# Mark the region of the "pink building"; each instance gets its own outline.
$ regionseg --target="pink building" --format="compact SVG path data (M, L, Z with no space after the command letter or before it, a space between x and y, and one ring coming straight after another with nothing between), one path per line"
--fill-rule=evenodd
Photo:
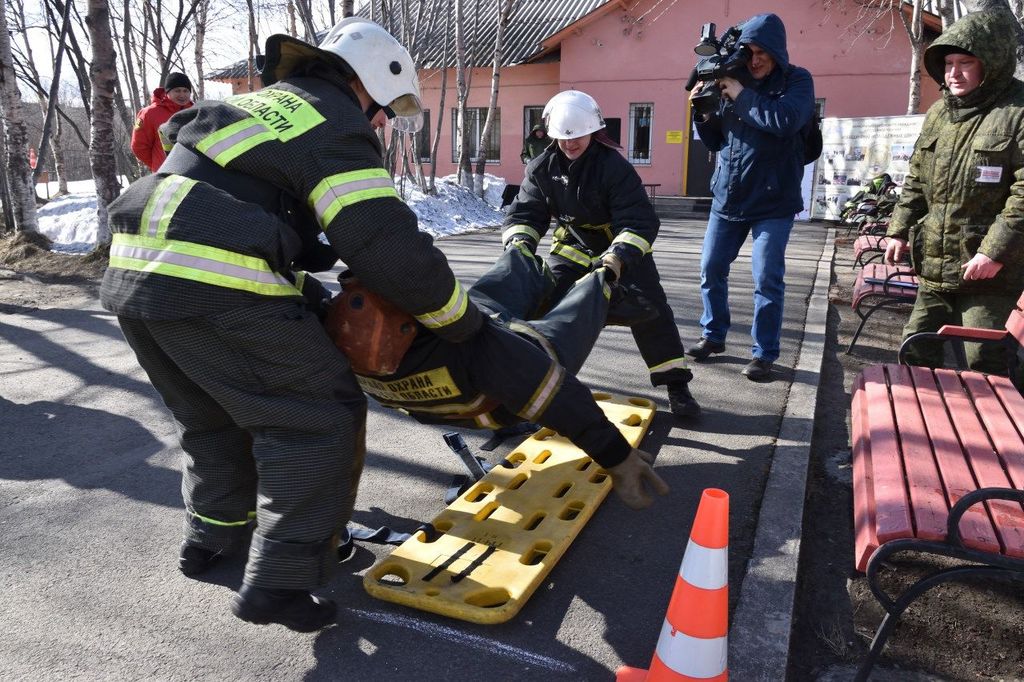
M508 31L497 105L501 125L491 136L486 171L516 184L524 173L520 155L523 138L538 119L546 101L562 89L575 88L589 93L599 101L611 134L618 139L645 183L658 183L658 195L706 196L714 160L691 133L686 82L697 58L693 51L704 23L715 22L720 37L728 27L766 9L762 3L744 0L702 4L662 0L526 0ZM909 41L897 16L884 16L854 41L847 29L854 21L853 13L826 12L821 4L782 0L771 8L786 24L790 61L811 71L823 116L841 117L906 114L911 54ZM455 172L453 134L456 80L454 67L448 69L444 112L440 112L442 73L438 66L445 55L445 39L440 21L420 52L422 97L430 125L419 145L428 150L437 124L441 123L438 176ZM476 35L468 59L479 66L471 70L468 102L471 138L482 129L490 96L493 26ZM938 87L923 74L920 112L938 98ZM244 75L234 78L238 65L214 74L213 80L232 81L236 92L246 88ZM933 38L940 31L937 17L926 15L926 24ZM888 43L882 33L894 27Z

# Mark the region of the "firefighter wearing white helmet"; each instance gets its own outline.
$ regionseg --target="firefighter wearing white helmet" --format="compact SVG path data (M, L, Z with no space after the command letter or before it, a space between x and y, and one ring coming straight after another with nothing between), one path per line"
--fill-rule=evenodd
M629 325L649 372L651 384L667 386L670 410L679 417L697 417L701 408L688 389L692 374L651 252L660 224L635 168L617 151L621 148L604 132L605 121L597 102L588 94L574 89L557 93L546 105L542 114L550 137L558 141L528 164L524 181L504 220L503 240L506 247L523 242L534 252L553 218L557 222L548 263L557 280L552 302L556 302L583 276L596 267L608 267L618 282L613 296L624 301L641 294L658 311L654 319L637 319Z
M596 101L589 95L580 91L569 90L557 94L546 104L542 116L546 124L549 137L556 139L568 139L581 137L604 128L606 124Z
M112 237L109 266L100 291L103 305L116 314L124 335L179 426L183 460L184 533L178 568L191 577L251 540L244 581L231 607L237 617L257 624L276 623L307 632L332 623L336 606L311 594L329 580L354 502L364 456L365 398L346 360L326 334L316 314L327 294L305 271L329 270L340 257L365 285L416 318L427 329L449 341L461 342L477 334L484 319L428 235L418 231L416 216L399 197L383 161L376 130L393 114L414 124L421 108L414 64L405 49L378 25L361 18L340 21L319 48L284 35L268 39L263 89L218 101L205 101L171 119L161 130L175 144L160 170L135 182L108 208Z

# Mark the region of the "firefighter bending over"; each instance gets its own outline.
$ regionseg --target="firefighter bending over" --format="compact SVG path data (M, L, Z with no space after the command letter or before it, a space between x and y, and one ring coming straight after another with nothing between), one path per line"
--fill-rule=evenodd
M381 27L359 17L337 23L318 48L281 34L268 38L262 90L196 106L173 117L161 130L175 145L159 172L137 181L108 210L113 239L100 301L117 316L124 335L178 424L183 457L184 535L178 565L187 576L199 573L242 544L255 521L243 583L231 606L234 615L246 621L312 632L333 622L336 606L310 592L327 583L335 566L338 537L351 515L365 454L365 398L344 355L337 350L309 305L320 302L318 282L299 271L330 269L340 256L361 280L414 317L428 332L454 344L475 337L485 320L428 236L418 231L415 214L401 201L384 166L375 129L386 124L417 131L422 115L415 66L408 52Z
M175 145L160 171L133 184L108 210L113 238L100 300L117 317L123 333L178 425L183 452L184 537L178 565L187 576L198 573L244 542L247 529L255 522L243 583L231 606L235 616L257 624L279 623L296 630L313 631L334 621L335 605L310 593L328 581L335 564L338 535L350 518L364 459L365 398L349 366L303 298L304 270L328 270L340 256L359 277L408 312L433 334L455 343L476 335L484 321L428 235L418 231L415 214L401 201L384 166L375 130L387 122L415 130L422 116L415 66L408 52L380 26L357 17L337 23L318 48L280 34L268 38L262 90L217 102L203 102L168 121L162 130Z

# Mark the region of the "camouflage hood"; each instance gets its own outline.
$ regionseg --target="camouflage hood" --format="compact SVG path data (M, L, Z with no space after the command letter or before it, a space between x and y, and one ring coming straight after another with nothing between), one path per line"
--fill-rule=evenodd
M946 105L952 110L959 110L954 118L964 118L975 112L988 108L1012 83L1016 65L1015 56L1017 42L1013 26L1016 20L1008 11L987 11L968 14L952 25L927 48L924 55L924 64L928 74L940 85ZM976 90L962 97L953 96L946 87L944 79L944 62L946 55L956 51L966 51L981 60L984 68L984 80Z

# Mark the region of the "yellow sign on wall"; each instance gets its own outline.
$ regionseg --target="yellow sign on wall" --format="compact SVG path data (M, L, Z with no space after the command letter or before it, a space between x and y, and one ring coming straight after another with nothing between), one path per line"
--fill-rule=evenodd
M666 132L666 140L665 140L667 144L683 144L683 131L679 130L670 130Z

